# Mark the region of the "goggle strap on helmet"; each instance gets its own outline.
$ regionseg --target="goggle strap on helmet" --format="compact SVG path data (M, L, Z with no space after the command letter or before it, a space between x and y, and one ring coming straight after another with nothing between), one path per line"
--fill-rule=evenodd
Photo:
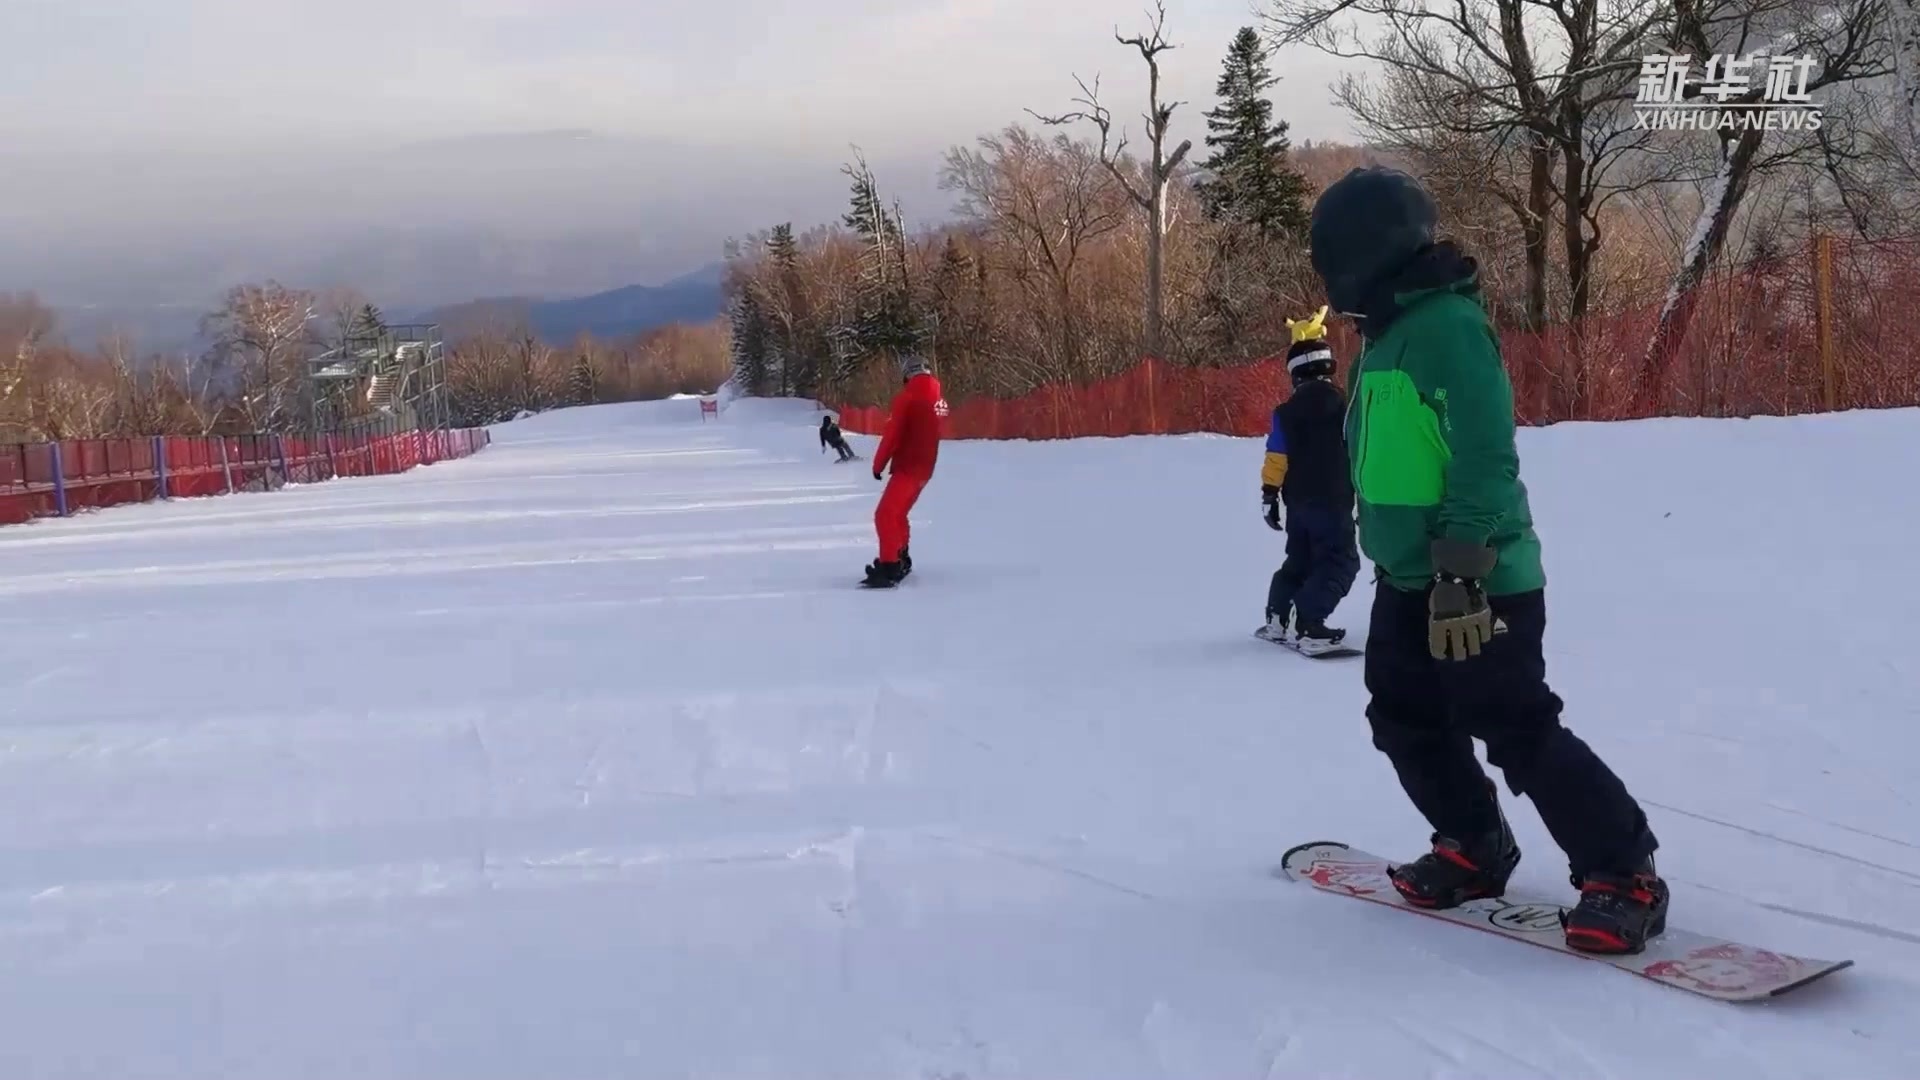
M1329 348L1321 348L1290 357L1287 362L1287 366L1290 373L1295 372L1306 365L1323 361L1331 364L1335 358Z

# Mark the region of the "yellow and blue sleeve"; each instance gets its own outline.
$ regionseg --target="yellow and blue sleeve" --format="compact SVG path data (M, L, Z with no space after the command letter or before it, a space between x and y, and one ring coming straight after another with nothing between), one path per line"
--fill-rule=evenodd
M1283 485L1289 462L1284 430L1278 409L1273 414L1269 433L1267 437L1265 457L1261 473L1261 482L1263 487L1269 486L1277 488Z

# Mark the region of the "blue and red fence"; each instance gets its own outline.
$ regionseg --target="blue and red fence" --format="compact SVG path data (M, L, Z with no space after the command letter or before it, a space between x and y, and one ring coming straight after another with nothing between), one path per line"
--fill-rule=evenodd
M38 517L69 515L79 510L160 499L270 490L287 483L312 483L343 477L396 474L421 465L471 456L491 442L486 428L384 433L186 437L158 436L29 443L0 446L0 525L22 523Z

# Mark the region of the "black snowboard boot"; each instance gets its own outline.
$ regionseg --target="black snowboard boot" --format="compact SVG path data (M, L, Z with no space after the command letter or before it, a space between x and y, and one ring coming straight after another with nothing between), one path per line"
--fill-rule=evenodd
M1473 899L1501 896L1520 859L1520 851L1502 812L1496 832L1465 842L1434 834L1432 851L1413 862L1392 868L1389 876L1398 891L1411 905L1433 909L1452 908Z
M881 562L877 560L866 567L866 576L862 584L871 588L891 588L897 586L905 575L901 562Z
M906 576L911 573L913 564L909 552L909 545L902 545L899 555L900 575L902 579Z
M1302 620L1297 627L1296 640L1301 650L1309 653L1328 650L1340 646L1344 639L1346 630L1328 627L1322 620Z
M1615 954L1640 954L1649 940L1664 932L1670 893L1667 885L1656 873L1651 855L1628 874L1595 873L1573 881L1581 895L1577 905L1561 917L1567 948L1592 953Z

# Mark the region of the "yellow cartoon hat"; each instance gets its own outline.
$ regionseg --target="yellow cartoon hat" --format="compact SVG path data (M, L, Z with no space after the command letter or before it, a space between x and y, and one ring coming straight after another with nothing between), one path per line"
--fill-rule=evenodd
M1296 345L1303 342L1322 341L1326 336L1325 319L1329 309L1327 305L1322 305L1312 316L1300 320L1288 319L1287 323L1291 336L1291 342Z

